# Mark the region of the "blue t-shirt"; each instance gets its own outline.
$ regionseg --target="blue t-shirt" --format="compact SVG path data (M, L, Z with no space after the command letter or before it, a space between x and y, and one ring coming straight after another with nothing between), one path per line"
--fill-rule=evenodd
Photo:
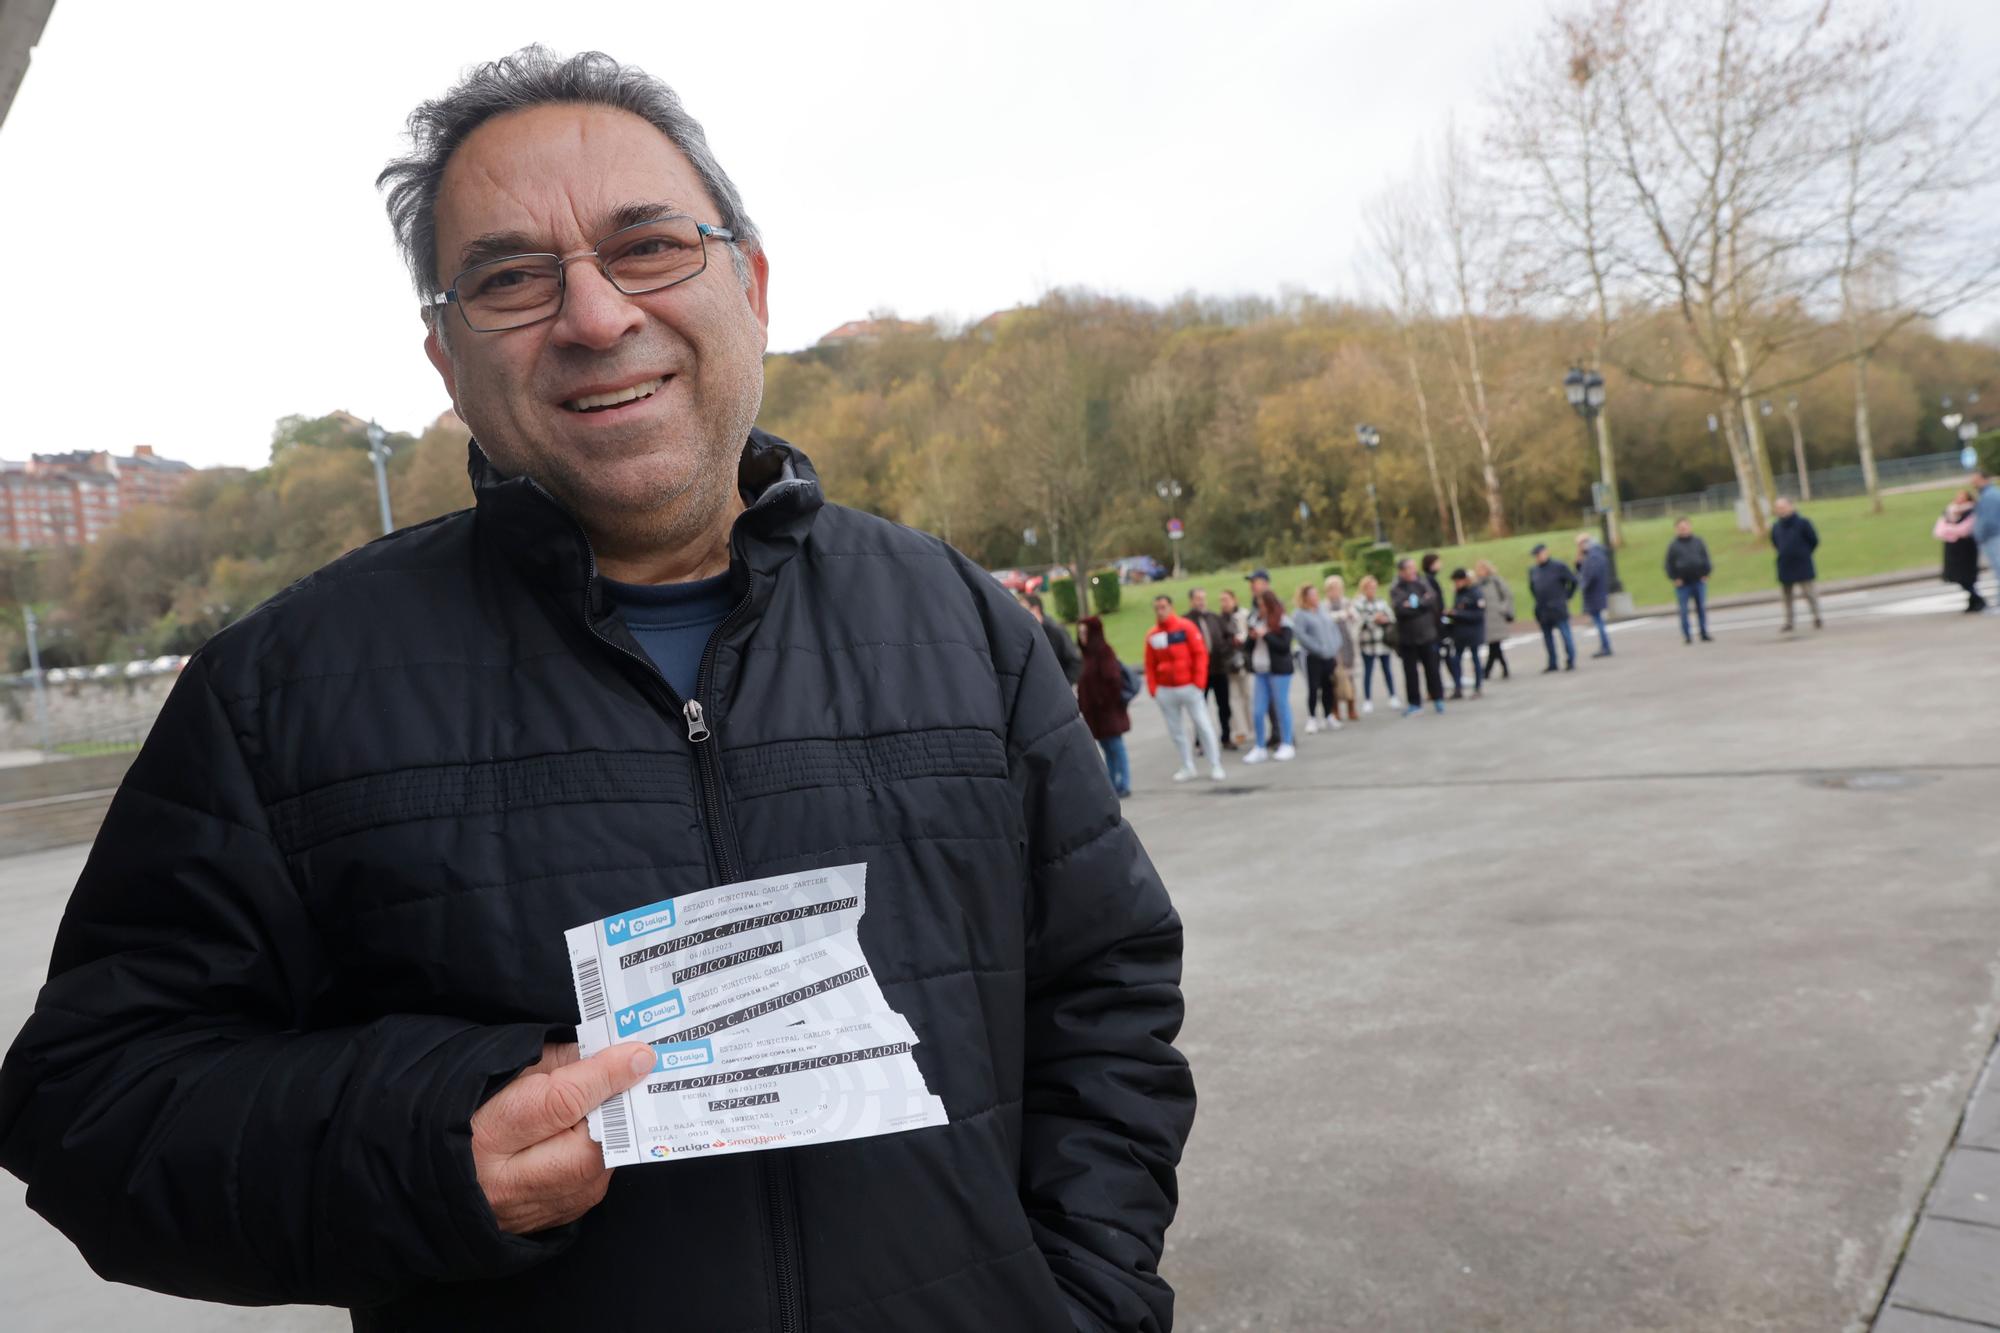
M711 636L726 618L735 604L727 572L712 578L685 583L653 585L629 584L602 578L601 582L629 629L682 700L693 699L702 655Z

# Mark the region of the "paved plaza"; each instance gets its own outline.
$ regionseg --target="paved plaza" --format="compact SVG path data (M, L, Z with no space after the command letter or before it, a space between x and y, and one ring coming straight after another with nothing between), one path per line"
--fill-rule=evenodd
M1780 638L1773 607L1747 607L1717 617L1717 644L1685 648L1670 620L1619 626L1616 657L1545 678L1538 644L1511 648L1516 677L1442 717L1374 715L1336 734L1302 737L1296 763L1231 767L1227 783L1177 785L1156 709L1135 702L1133 818L1187 920L1187 1050L1202 1098L1164 1268L1179 1289L1180 1330L1827 1330L1866 1329L2000 1024L2000 838L1991 819L2000 783L1992 700L2000 683L2000 619L1953 615L1957 595L1921 585L1830 597L1828 629ZM102 1285L0 1176L0 1263L14 1328L319 1329L346 1326L328 1311L224 1311ZM0 1026L10 1036L31 1001L81 848L0 862ZM2000 1227L1985 1260L2000 1272Z

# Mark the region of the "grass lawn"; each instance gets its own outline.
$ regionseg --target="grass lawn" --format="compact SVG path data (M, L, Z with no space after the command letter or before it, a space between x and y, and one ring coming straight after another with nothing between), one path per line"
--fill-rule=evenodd
M1941 549L1929 530L1943 506L1947 488L1885 496L1885 513L1871 514L1865 497L1811 503L1800 508L1819 530L1818 574L1828 581L1941 564ZM1693 517L1695 532L1706 540L1716 569L1709 583L1712 597L1754 591L1775 586L1775 556L1768 543L1736 530L1733 513L1711 513ZM1165 592L1185 611L1187 589L1206 586L1213 607L1218 589L1231 586L1243 597L1250 563L1240 567L1194 577L1123 587L1121 608L1106 620L1107 633L1122 661L1139 662L1146 628L1152 623L1151 597ZM1530 619L1525 583L1531 547L1546 541L1557 556L1574 565L1574 528L1439 548L1444 572L1488 558L1513 587L1522 624ZM1671 519L1627 523L1619 556L1619 575L1638 606L1671 605L1674 593L1662 567L1666 548L1674 533ZM1274 588L1290 608L1303 581L1321 582L1322 562L1271 569Z

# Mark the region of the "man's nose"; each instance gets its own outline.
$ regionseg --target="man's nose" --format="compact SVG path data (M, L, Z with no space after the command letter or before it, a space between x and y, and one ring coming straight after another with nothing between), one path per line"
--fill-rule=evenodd
M612 284L594 260L581 259L566 266L564 303L551 334L559 344L607 350L629 333L637 332L643 326L645 315L635 302Z

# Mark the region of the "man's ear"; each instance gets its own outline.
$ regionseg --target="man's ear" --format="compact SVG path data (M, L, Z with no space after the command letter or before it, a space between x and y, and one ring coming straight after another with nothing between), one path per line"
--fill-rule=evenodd
M452 402L454 411L458 411L459 404L456 392L455 368L443 343L438 325L439 319L426 316L424 320L426 327L424 346L425 353L440 376ZM463 419L463 412L458 415Z
M745 286L746 298L754 315L765 331L767 346L769 319L768 308L769 266L768 256L760 246L747 252L749 274Z

